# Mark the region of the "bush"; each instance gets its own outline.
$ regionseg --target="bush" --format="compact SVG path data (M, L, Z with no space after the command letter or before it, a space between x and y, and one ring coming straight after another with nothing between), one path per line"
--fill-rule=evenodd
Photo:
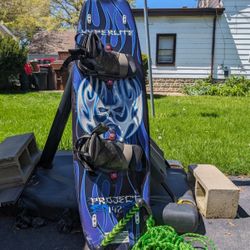
M27 58L27 50L23 47L20 46L18 42L13 39L9 37L1 37L0 35L0 88L6 87L6 84L8 84L8 80L10 76L15 76L22 72L25 63Z
M143 69L144 71L145 78L149 77L148 76L148 56L146 54L142 54Z
M184 92L189 95L200 95L221 96L250 96L250 80L242 76L231 76L230 78L226 79L224 83L218 83L214 84L211 78L208 78L203 80L199 80L194 83L196 84L192 86L188 85L187 84L184 88Z

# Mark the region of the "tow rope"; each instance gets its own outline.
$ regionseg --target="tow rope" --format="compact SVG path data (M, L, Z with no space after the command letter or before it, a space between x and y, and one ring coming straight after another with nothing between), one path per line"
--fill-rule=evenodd
M193 250L197 249L210 250L216 250L216 246L208 237L197 234L189 233L181 235L178 235L175 230L171 227L166 225L162 226L155 226L155 222L152 216L150 216L146 223L147 227L147 231L139 240L131 250Z
M176 231L171 227L166 225L162 226L155 226L155 222L151 214L146 222L147 230L141 237L131 250L194 250L198 249L209 250L215 250L217 249L213 241L208 238L208 237L197 234L191 233L187 233L182 235L178 235ZM119 233L123 230L130 220L139 212L141 207L140 204L135 204L135 206L126 214L124 218L120 220L110 233L104 238L101 244L101 247L104 248L111 244Z

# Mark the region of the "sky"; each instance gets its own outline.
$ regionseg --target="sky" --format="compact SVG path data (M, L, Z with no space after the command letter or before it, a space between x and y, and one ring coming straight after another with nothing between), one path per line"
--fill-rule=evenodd
M186 6L191 8L192 7L197 7L197 0L147 0L148 2L148 7L153 8L180 8ZM136 8L142 8L144 5L144 0L136 0Z

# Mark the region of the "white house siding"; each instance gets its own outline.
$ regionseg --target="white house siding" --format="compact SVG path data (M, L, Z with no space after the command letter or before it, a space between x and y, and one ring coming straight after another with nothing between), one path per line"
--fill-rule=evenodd
M152 56L153 72L153 78L189 78L191 79L196 78L206 78L211 72L211 58L212 44L213 22L213 17L209 16L199 17L183 17L177 16L175 17L150 17L151 52ZM177 35L176 42L176 57L175 66L162 66L156 65L156 41L157 33L175 34ZM147 52L146 45L146 41L144 21L143 17L136 17L136 20L143 54Z
M150 23L151 49L153 68L153 78L184 78L188 79L207 78L211 73L211 54L212 46L213 16L186 17L178 16L172 17L150 17ZM230 74L239 75L243 75L250 79L250 0L223 0L225 11L223 15L218 17L217 22L214 70L213 75L215 79L224 79L224 71L225 67L229 68ZM176 61L175 66L162 66L156 65L156 33L177 33L176 56ZM146 47L146 42L144 20L141 16L136 18L143 54L147 52Z
M215 68L214 72L215 78L224 79L224 75L223 66L229 68L230 74L243 75L250 79L250 0L223 0L225 11L224 15L218 18L217 25L215 59Z

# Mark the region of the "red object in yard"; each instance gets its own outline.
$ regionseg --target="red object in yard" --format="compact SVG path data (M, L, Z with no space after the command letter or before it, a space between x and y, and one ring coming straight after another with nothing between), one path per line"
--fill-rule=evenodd
M31 64L30 63L26 63L24 66L24 70L27 76L28 75L32 75L33 70Z

